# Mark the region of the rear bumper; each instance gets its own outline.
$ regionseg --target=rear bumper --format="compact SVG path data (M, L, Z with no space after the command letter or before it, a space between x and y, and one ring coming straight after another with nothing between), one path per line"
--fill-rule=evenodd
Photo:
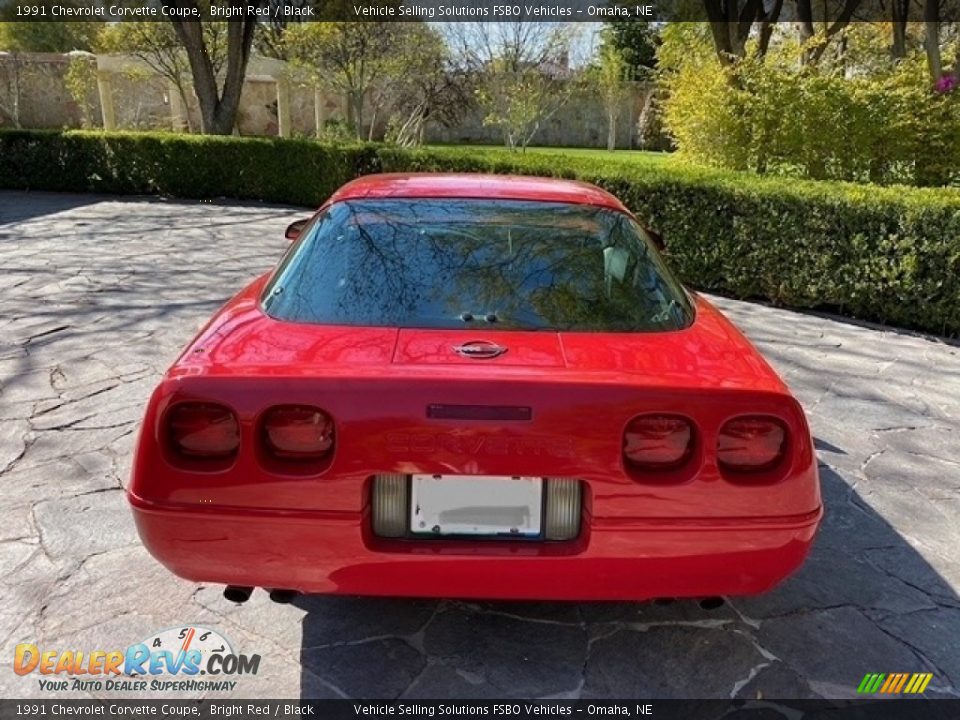
M129 498L141 538L151 553L176 575L197 582L293 589L308 593L384 596L557 600L639 600L657 597L692 597L757 594L768 590L799 567L808 553L823 510L790 517L710 519L586 519L581 537L570 543L387 541L371 536L369 517L364 513L276 511L159 505L130 494Z

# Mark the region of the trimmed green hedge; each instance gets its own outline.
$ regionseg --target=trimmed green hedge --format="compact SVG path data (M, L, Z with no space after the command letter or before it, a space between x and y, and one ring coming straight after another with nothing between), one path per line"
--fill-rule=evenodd
M163 133L117 133L0 130L0 188L130 194L157 194L188 198L229 197L313 206L358 174L376 172L378 163L375 146L332 147L305 140L225 137Z
M329 146L310 141L196 136L171 134L0 131L0 188L161 194L192 198L225 196L315 206L350 178L370 172L453 171L533 174L582 179L608 189L666 238L671 264L690 285L744 298L761 298L787 306L829 308L856 317L950 335L960 335L960 191L941 189L881 188L875 186L765 178L626 156L609 161L541 153L515 154L492 148L445 148L411 151L375 145Z

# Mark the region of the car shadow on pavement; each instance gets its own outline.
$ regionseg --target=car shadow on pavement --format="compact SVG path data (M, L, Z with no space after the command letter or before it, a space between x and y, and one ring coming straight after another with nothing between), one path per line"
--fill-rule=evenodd
M16 192L4 191L3 200L0 204L0 242L10 239L16 239L14 233L17 224L44 216L56 214L99 203L106 199L114 199L102 196L83 194L71 194L51 192Z
M960 599L945 579L831 467L820 467L826 510L825 519L810 558L798 573L765 596L731 599L712 611L696 600L619 603L476 602L303 596L294 602L306 613L303 620L301 693L304 698L344 697L359 698L779 698L854 697L866 672L933 672L926 696L956 696L960 677Z

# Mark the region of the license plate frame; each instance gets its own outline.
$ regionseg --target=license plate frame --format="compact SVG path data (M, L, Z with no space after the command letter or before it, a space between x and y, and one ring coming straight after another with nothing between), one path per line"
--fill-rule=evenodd
M409 527L411 535L422 538L515 539L534 540L543 538L545 486L543 477L523 476L437 475L415 474L411 476L410 494Z

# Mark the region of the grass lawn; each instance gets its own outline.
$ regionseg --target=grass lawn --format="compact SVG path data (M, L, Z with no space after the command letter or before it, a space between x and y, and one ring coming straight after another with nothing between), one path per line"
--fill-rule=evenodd
M634 164L658 164L668 161L672 158L672 153L631 150L621 150L609 151L605 149L593 148L549 147L527 147L525 155L550 155L595 161ZM474 153L493 156L500 155L508 156L525 154L518 151L510 151L507 147L483 145L429 145L427 149L444 151L455 149L462 150L468 148Z

